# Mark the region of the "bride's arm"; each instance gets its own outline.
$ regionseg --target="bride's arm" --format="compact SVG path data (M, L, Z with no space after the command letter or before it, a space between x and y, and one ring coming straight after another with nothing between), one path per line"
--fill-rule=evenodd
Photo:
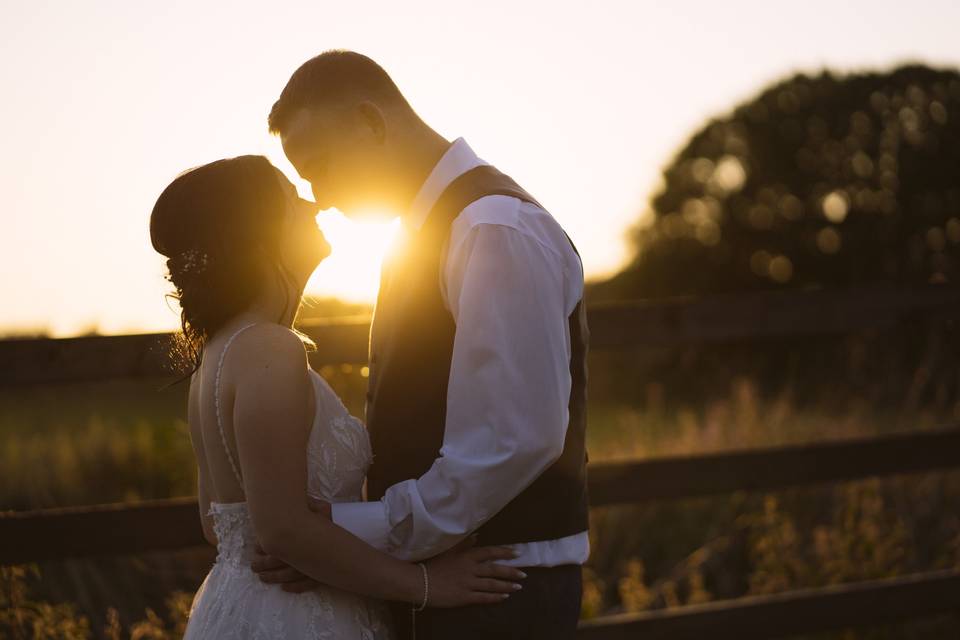
M368 547L342 530L309 511L306 501L306 451L311 420L309 413L311 391L304 348L296 336L279 326L261 325L236 342L235 361L247 363L236 377L233 419L246 496L256 534L263 549L317 580L352 591L391 600L415 602L424 590L417 566L397 561Z
M305 350L297 337L279 326L263 325L250 331L237 341L236 349L243 352L244 367L236 377L233 419L247 501L259 543L265 551L314 579L345 590L382 599L415 603L423 600L424 577L419 567L396 559L373 548L325 518L310 511L306 499L307 462L306 450L312 418L309 412L311 387ZM492 578L516 577L505 567L496 567L479 559L503 559L510 550L500 549L498 555L486 549L437 568L436 582L431 573L431 600L442 599L433 589L435 581L439 590L444 583L462 583L453 589L445 589L456 604L499 602L505 593L513 590L511 583Z

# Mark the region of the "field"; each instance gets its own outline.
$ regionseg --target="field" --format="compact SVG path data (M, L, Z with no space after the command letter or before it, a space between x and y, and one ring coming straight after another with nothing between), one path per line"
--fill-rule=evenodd
M960 564L960 472L950 472L782 491L593 510L591 534L593 554L586 573L584 617L890 576ZM0 509L19 509L150 499L193 494L195 471L183 416L184 386L163 389L164 379L0 390ZM810 394L787 382L772 385L751 375L717 372L708 392L672 393L672 383L650 377L655 368L600 355L593 358L588 447L593 461L736 449L931 428L957 420L956 406L943 402L905 408L869 402L870 394L843 393L843 402L810 401ZM209 549L131 557L90 559L2 570L0 589L0 630L14 637L176 638L191 595L212 559ZM829 637L932 638L957 633L957 619L940 618L880 629L835 634ZM365 380L359 367L321 367L353 412L361 413Z

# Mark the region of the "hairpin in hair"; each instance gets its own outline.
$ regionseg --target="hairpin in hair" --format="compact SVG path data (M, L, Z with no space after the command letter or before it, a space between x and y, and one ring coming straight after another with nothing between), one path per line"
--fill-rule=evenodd
M208 263L208 254L203 250L196 248L189 248L181 253L182 269L185 272L201 273L205 271Z

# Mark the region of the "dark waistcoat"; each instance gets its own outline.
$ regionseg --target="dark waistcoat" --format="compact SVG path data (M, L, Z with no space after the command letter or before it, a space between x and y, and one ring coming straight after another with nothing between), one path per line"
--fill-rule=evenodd
M486 165L466 172L451 183L438 199L420 230L394 251L385 264L371 330L369 364L370 368L367 419L375 459L368 472L368 499L379 500L392 484L422 476L439 456L445 428L447 394L456 327L450 312L445 308L440 289L441 255L453 221L467 205L487 195L507 195L536 204L535 200L509 177ZM569 416L563 454L531 484L477 530L480 544L508 544L562 538L588 529L585 435L586 415L586 359L589 337L583 300L579 301L569 318L572 386L569 401Z

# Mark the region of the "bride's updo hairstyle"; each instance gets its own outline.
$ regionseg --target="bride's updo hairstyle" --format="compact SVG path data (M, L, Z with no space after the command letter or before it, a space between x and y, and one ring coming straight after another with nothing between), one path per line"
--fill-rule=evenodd
M191 374L199 368L205 342L234 316L248 308L267 286L285 287L290 297L279 320L286 315L290 304L298 305L295 279L281 261L281 244L286 198L273 165L263 156L247 155L216 161L187 171L179 176L161 193L151 213L150 224L151 241L155 250L168 258L166 279L173 285L174 292L167 296L180 302L182 334L176 335L173 352L183 366L189 367Z

